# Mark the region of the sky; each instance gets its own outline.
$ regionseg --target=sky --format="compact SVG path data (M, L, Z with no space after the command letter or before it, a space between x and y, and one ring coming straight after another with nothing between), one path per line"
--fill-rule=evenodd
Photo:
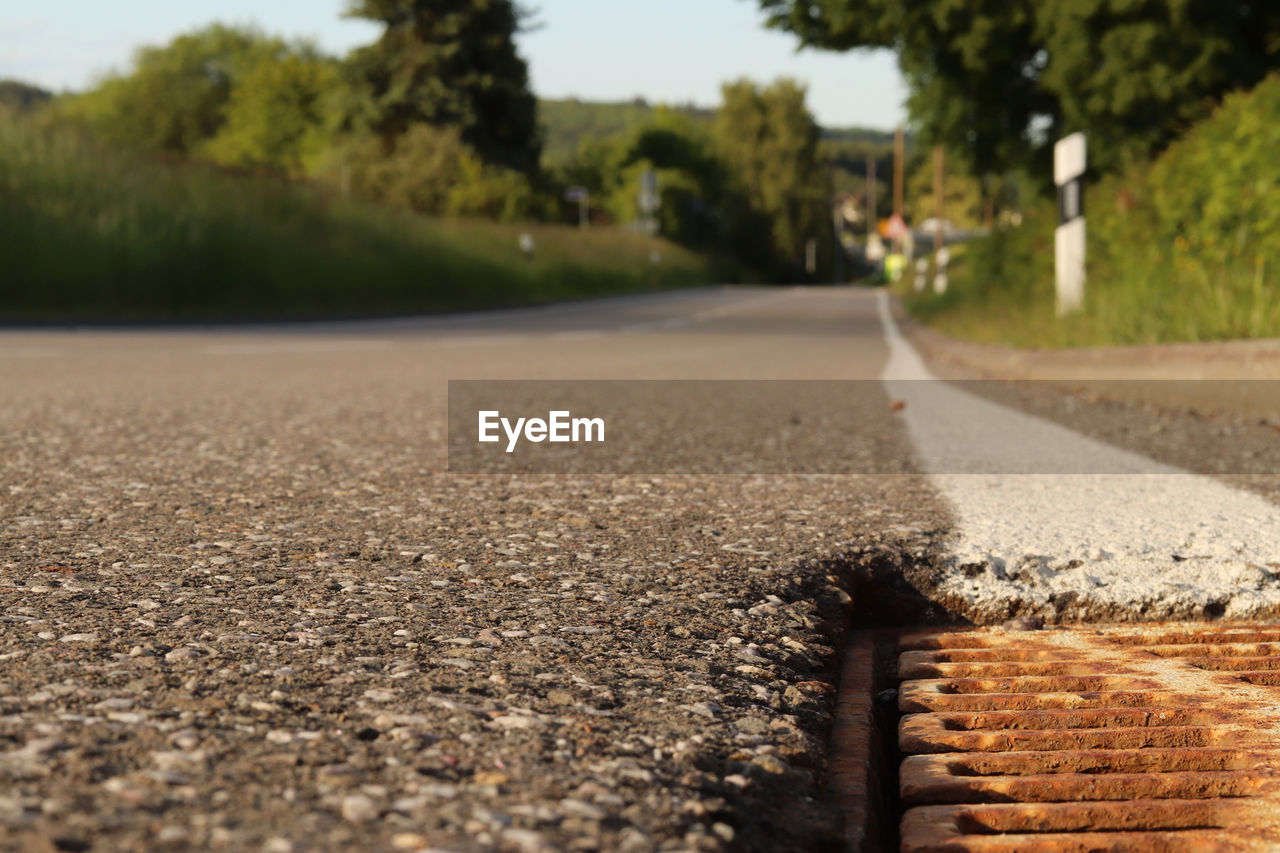
M616 101L642 97L651 102L716 105L721 82L745 76L763 82L787 75L809 85L809 107L825 127L861 126L888 129L904 119L905 88L892 55L884 51L837 54L796 50L794 36L765 30L755 0L525 0L535 11L532 28L518 37L520 52L529 64L532 88L540 97ZM136 47L163 43L178 34L214 21L255 24L271 34L309 38L336 56L378 37L377 26L340 17L346 0L82 0L42 0L38 3L0 2L0 78L13 77L58 91L82 89L106 71L126 68Z

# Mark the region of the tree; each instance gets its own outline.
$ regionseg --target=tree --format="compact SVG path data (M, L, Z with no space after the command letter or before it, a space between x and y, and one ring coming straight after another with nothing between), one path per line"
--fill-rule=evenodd
M771 26L795 32L803 46L837 50L887 48L895 51L911 91L908 107L926 143L941 142L966 157L979 175L1028 165L1045 174L1051 143L1064 132L1083 129L1091 134L1091 161L1105 169L1133 153L1145 154L1158 149L1229 90L1253 86L1280 61L1280 4L1267 0L928 0L908 4L895 0L758 0Z
M794 263L801 259L807 239L817 236L825 224L827 193L818 156L819 127L805 104L806 88L786 78L763 88L745 79L722 86L723 103L714 122L715 139L731 172L741 184L751 208L772 219L772 240L777 251Z
M225 108L225 122L218 134L203 147L202 152L214 161L228 165L272 168L293 175L303 175L330 143L326 97L338 79L334 62L315 55L294 54L282 57L264 56L243 74L232 89Z
M1066 130L1088 130L1091 149L1099 154L1101 166L1116 164L1124 154L1159 151L1193 123L1204 118L1227 91L1254 87L1271 69L1280 68L1280 5L1271 0L1129 0L1044 0L1037 8L1037 37L1048 57L1041 84L1057 97Z
M951 157L947 157L944 179L944 219L960 227L969 228L981 225L983 220L984 188L981 182L970 174L964 164ZM906 183L905 203L907 219L916 225L936 215L936 198L934 192L934 165L931 150L918 157L909 158Z
M225 109L238 79L264 59L280 58L290 50L282 41L264 36L251 29L215 25L178 37L164 47L146 47L137 52L131 73L109 76L92 90L63 104L63 115L88 122L113 141L144 149L189 156L221 130L226 120Z
M726 166L717 154L705 124L684 111L659 106L654 112L650 124L622 135L623 144L617 146L610 172L612 177L609 204L616 218L625 221L634 220L637 214L637 193L642 172L652 169L657 173L660 201L657 216L661 233L682 244L700 248L722 245L725 238L725 224L733 207L743 207L741 199L731 198Z
M513 43L523 13L511 0L351 0L347 14L385 24L384 33L375 44L355 51L348 62L355 97L348 107L347 127L353 131L372 130L390 152L398 139L416 123L461 127L463 141L487 162L529 173L537 170L540 150L536 100L529 90L527 67Z
M1056 121L1054 101L1038 91L1038 48L1033 44L1035 0L930 0L918 3L902 3L897 0L759 0L771 26L791 31L800 37L801 46L842 51L858 48L885 48L894 50L910 88L909 108L925 144L943 139L973 162L979 172L998 170L1032 158L1035 145L1023 135L1036 116L1051 123Z

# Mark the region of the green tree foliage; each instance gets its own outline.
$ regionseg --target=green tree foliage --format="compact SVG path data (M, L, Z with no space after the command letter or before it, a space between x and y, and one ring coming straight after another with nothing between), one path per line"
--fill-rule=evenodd
M1273 280L1280 269L1280 185L1275 176L1276 151L1280 151L1280 75L1271 75L1251 92L1228 96L1218 110L1170 147L1147 168L1134 167L1100 187L1097 213L1101 227L1131 232L1136 240L1155 243L1187 263L1209 268L1269 266Z
M1101 179L1088 190L1088 284L1083 312L1061 320L1054 315L1053 231L1057 210L1049 200L1035 200L1024 207L1021 227L997 228L990 238L967 244L956 266L952 285L945 296L921 295L911 308L950 334L1022 346L1085 346L1280 336L1280 183L1275 180L1275 152L1280 149L1280 75L1272 74L1250 92L1227 94L1219 108L1152 160L1135 160Z
M735 179L739 182L751 207L772 220L772 241L778 253L794 262L802 258L805 242L823 231L828 192L818 157L819 127L805 105L806 89L793 81L783 79L763 88L745 79L722 86L723 102L715 121L715 141Z
M424 214L472 216L506 221L529 217L537 207L536 194L525 174L484 162L461 138L460 128L416 124L396 140L393 150L386 152L381 139L370 134L345 138L321 168L321 176L360 197Z
M980 172L995 171L1032 157L1034 145L1023 135L1036 115L1055 120L1055 101L1038 87L1040 51L1035 42L1034 0L934 0L907 4L894 0L758 0L772 26L794 32L804 46L838 50L886 48L895 50L910 87L909 108L927 142L941 139L961 149Z
M598 206L616 222L631 223L639 217L638 196L641 173L651 169L657 172L661 204L658 215L661 232L687 245L708 246L720 238L719 223L721 198L724 192L726 171L712 145L706 121L684 110L660 107L647 110L648 122L603 137L582 139L575 155L556 169L553 176L560 186L581 186L588 190Z
M1145 154L1162 148L1195 121L1203 119L1226 91L1254 87L1271 69L1280 68L1280 5L1272 0L1059 0L1044 0L1036 6L1037 38L1049 56L1042 75L1042 87L1056 95L1066 129L1089 131L1091 148L1102 156L1094 160L1103 167L1119 165L1124 154Z
M962 161L950 157L945 160L944 179L944 218L955 225L968 228L981 225L985 196L983 184L974 177ZM934 167L931 152L922 152L922 156L909 159L911 167L906 178L904 207L908 221L917 224L935 215L936 205L934 190Z
M641 173L651 168L657 173L660 199L658 218L661 233L686 245L708 247L723 244L728 191L727 170L718 156L704 122L681 111L662 108L656 112L653 125L631 132L617 152L608 203L616 218L630 220L636 217Z
M264 60L280 58L290 50L281 40L268 38L252 30L215 25L177 38L164 47L146 47L137 52L131 72L109 76L87 93L67 99L60 110L64 116L86 122L108 140L139 149L183 155L197 154L202 145L220 132L227 121L226 109L236 83Z
M657 216L661 233L678 242L729 257L767 279L793 279L809 237L827 237L830 195L826 177L827 165L818 154L819 129L805 106L805 91L791 81L781 81L764 87L743 80L725 87L725 102L709 119L701 113L684 108L655 108L649 123L607 137L582 139L575 156L555 169L554 177L561 186L583 186L590 191L594 204L616 222L633 222L639 217L638 200L641 173L652 169L658 177L660 204Z
M339 79L335 62L316 56L296 53L281 57L263 56L245 72L232 89L225 107L225 122L215 137L202 147L202 152L214 161L228 165L275 168L292 175L307 173L331 142L327 106L328 96Z
M1279 63L1280 6L1272 0L929 0L910 4L892 0L758 0L773 26L795 32L803 45L829 49L886 48L894 50L911 89L909 107L927 142L942 141L968 158L978 173L999 172L1022 165L1046 170L1049 144L1063 132L1083 129L1091 134L1091 161L1104 168L1118 164L1128 153L1152 151L1165 144L1226 91L1253 85Z
M824 130L819 145L819 158L831 174L831 190L833 195L851 194L859 206L867 209L869 190L867 179L867 162L869 158L875 162L876 176L875 208L879 219L889 215L892 195L893 134L880 131L853 129L832 131ZM908 152L912 148L908 139Z
M529 89L527 67L513 44L522 13L512 0L351 0L347 14L383 23L385 31L376 44L355 51L347 61L354 94L347 107L347 129L374 132L389 151L414 124L461 127L462 140L487 162L532 174L538 166L540 148L536 101Z

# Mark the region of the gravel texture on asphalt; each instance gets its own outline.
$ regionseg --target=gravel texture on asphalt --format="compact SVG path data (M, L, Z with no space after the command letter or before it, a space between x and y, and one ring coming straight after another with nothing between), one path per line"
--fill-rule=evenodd
M838 828L823 800L824 751L855 570L903 554L926 555L946 528L946 515L921 477L474 477L443 474L443 377L456 374L448 353L499 351L528 365L538 358L534 343L449 348L402 339L383 346L274 345L123 335L92 338L33 336L10 341L0 382L0 847L7 850L794 850L825 848ZM695 339L610 343L615 359L630 346L668 359L736 360L729 330ZM884 412L881 442L909 458L886 397L866 405ZM778 346L823 356L831 346L809 333ZM813 370L766 346L760 358L804 376ZM558 344L548 375L565 347L601 353L599 341ZM501 374L472 360L473 374Z

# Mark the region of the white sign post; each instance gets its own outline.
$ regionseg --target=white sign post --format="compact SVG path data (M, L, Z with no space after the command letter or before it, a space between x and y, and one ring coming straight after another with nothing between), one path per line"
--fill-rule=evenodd
M1056 314L1062 316L1080 309L1083 305L1085 282L1085 243L1086 235L1083 200L1083 178L1086 167L1086 142L1083 133L1075 133L1057 142L1054 151L1054 177L1058 192L1059 222L1055 235L1056 285Z
M643 230L650 235L656 235L659 229L655 214L659 211L661 204L658 186L658 174L652 169L645 169L640 176L640 190L637 201L642 217L641 221Z
M589 227L590 217L589 192L587 188L579 186L574 186L567 189L565 193L566 200L578 203L579 207L579 227L585 229Z
M916 273L914 283L914 292L918 294L924 292L926 288L927 276L929 264L929 259L922 257L915 261Z

